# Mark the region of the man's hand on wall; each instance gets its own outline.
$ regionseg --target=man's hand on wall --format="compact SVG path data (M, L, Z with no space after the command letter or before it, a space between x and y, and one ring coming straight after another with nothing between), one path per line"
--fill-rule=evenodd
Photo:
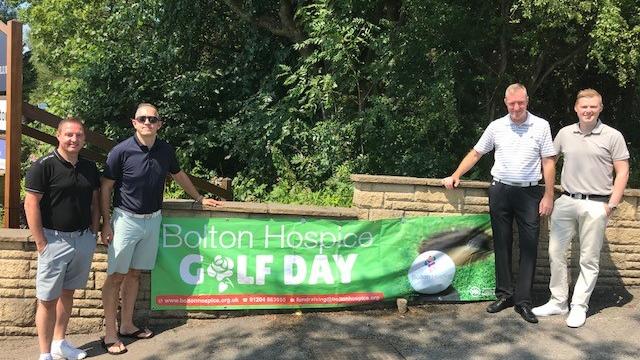
M448 189L452 189L459 186L460 181L459 177L450 176L443 179L442 180L442 184Z

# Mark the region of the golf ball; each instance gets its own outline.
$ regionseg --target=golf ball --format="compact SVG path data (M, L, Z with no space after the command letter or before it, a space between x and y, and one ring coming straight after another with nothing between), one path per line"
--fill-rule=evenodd
M408 278L411 286L417 292L425 294L436 294L444 290L450 286L453 280L455 273L455 264L451 258L445 253L435 250L431 250L422 253L414 260L408 274Z

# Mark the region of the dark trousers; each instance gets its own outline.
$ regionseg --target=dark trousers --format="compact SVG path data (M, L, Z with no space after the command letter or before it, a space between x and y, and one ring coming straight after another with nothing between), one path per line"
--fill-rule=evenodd
M536 263L540 221L539 212L539 204L545 189L539 186L523 187L512 186L493 181L489 189L489 203L494 242L496 279L496 288L495 293L497 298L508 298L512 297L515 304L531 304L531 292ZM512 270L513 222L514 218L518 227L520 256L519 263L519 270L514 290Z

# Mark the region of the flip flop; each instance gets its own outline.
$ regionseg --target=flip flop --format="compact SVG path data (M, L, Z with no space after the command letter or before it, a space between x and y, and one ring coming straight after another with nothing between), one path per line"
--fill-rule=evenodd
M127 348L117 351L110 351L109 348L114 345L119 343L123 343L120 341L118 341L110 343L106 343L103 338L102 340L101 338L101 344L104 349L108 354L113 355L120 355L125 353L129 350Z
M148 339L152 338L155 334L150 330L146 328L144 329L139 329L136 331L132 333L128 334L124 334L119 332L118 335L121 337L137 339ZM144 334L149 334L145 336L139 336Z

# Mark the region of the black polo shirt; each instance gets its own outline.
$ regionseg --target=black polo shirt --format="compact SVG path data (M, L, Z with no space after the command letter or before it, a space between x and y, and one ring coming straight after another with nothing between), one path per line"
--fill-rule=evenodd
M25 186L27 191L43 195L40 202L41 219L44 228L70 232L87 229L91 224L91 206L93 191L99 189L99 173L95 163L80 157L75 166L61 157L55 149L51 154L44 156L33 163L26 175Z
M161 139L156 139L151 149L140 143L135 135L115 146L108 155L103 176L111 180L115 180L113 202L114 206L138 214L149 214L161 209L165 182L168 173L175 174L181 171L173 147Z

